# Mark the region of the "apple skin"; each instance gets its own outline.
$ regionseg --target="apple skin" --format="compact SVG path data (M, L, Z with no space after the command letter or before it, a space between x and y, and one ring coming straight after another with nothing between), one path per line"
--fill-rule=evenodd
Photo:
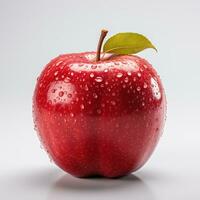
M106 53L99 63L95 61L96 52L87 52L85 53L66 54L59 56L46 65L38 79L33 98L33 115L36 129L44 147L54 162L65 171L77 177L87 177L97 175L108 177L119 177L132 172L140 168L148 159L152 153L163 131L166 112L166 100L163 86L159 77L156 72L146 60L134 55L123 55L113 56Z

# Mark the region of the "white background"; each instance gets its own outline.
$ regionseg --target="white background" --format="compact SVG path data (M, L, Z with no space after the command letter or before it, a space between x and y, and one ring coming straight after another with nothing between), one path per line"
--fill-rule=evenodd
M200 94L199 89L200 65L199 61L200 45L200 0L169 0L165 1L159 0L125 0L121 1L113 0L86 0L82 1L72 0L53 1L49 0L20 0L16 1L6 0L0 0L0 199L40 200L83 199L113 199L182 200L187 199L200 200L200 134L199 129L200 119L199 115L200 111ZM139 54L151 62L162 78L166 91L168 103L168 114L164 133L153 155L146 165L136 173L125 178L113 180L101 179L78 179L66 174L51 163L45 152L41 149L37 136L33 129L32 116L32 96L37 77L46 63L52 58L62 53L86 51L95 50L101 28L108 28L110 35L127 31L143 33L153 42L158 49L158 53L148 50Z

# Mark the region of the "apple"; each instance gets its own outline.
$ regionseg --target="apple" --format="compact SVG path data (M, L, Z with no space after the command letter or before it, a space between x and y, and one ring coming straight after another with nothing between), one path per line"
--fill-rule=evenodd
M35 125L39 136L44 147L54 162L65 171L77 177L87 177L97 175L108 177L119 177L137 170L146 162L152 153L162 133L165 120L166 110L166 100L163 86L159 77L155 70L145 59L135 55L126 55L101 52L101 44L106 34L104 30L99 43L97 52L74 53L61 55L51 61L46 65L38 79L35 89L33 99L33 109Z

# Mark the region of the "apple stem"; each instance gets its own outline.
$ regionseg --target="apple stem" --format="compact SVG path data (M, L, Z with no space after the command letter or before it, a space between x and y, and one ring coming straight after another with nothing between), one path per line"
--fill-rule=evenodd
M102 31L101 29L101 34L99 40L97 48L97 52L96 59L97 62L100 61L101 54L101 50L103 41L106 36L108 32L107 30L103 29Z

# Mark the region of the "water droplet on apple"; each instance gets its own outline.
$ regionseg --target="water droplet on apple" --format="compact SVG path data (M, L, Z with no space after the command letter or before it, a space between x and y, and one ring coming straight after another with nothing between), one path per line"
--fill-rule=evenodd
M89 90L88 85L85 85L84 89L86 90L84 91L88 91Z
M91 104L91 101L88 101L88 104Z
M72 96L72 94L70 93L66 96L69 98L73 97Z
M56 92L56 89L52 89L51 92L54 93Z
M93 78L94 76L93 72L92 74L91 72L90 77Z
M60 77L64 79L65 76L63 75Z
M141 89L139 85L137 88L137 91L140 91Z
M111 103L114 107L116 104L116 102L112 100Z
M58 71L57 70L54 74L54 76L57 76L58 75Z
M64 94L64 92L62 91L61 92L60 90L59 95L61 98Z
M142 106L145 106L145 104L146 103L142 102Z
M70 73L72 77L74 74L73 72Z
M103 103L100 105L103 107L105 107L105 104Z
M118 77L116 78L120 78L124 75L123 74L119 72L116 76Z
M77 96L75 100L78 102L79 100L79 98Z
M99 109L97 109L97 113L100 114L101 114L101 110Z
M86 107L82 104L80 105L82 106L80 106L82 110Z
M137 79L135 76L133 79L134 83Z
M50 100L47 101L49 102L47 103L52 104L52 101Z
M124 80L125 83L128 83L129 80L127 76Z
M96 100L98 97L99 96L95 93L93 93L93 96Z
M105 69L104 72L108 72L108 69Z
M151 86L153 94L156 99L160 99L161 97L160 89L159 88L157 81L153 78L151 78Z
M73 117L74 117L74 113L70 113L70 116Z
M146 83L144 83L143 88L147 89L146 88L148 87Z
M58 61L56 64L56 66L58 66L62 63L64 62L62 61Z
M67 76L64 80L65 83L68 83L70 80L69 76L68 78Z
M131 76L131 72L127 72L128 76Z
M117 94L114 92L113 91L112 96L115 96Z
M101 77L96 77L95 80L97 82L102 82L103 80L103 78Z
M141 73L139 71L137 74L138 77L141 77Z

